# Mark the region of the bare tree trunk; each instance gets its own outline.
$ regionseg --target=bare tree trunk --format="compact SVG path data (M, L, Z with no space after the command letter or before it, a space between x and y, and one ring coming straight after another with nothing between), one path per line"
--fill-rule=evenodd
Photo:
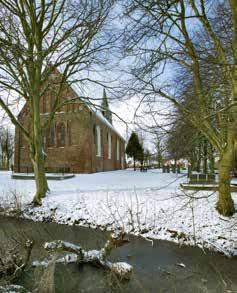
M230 216L234 214L235 210L233 201L231 195L231 188L230 184L231 178L230 173L232 165L232 159L233 155L232 146L221 155L218 165L219 173L219 196L217 204L217 209L219 213L225 216Z
M9 156L7 156L7 168L8 172L10 168L10 163Z
M197 170L195 167L195 157L194 159L193 155L191 155L190 160L190 169L191 173L193 171L195 171L195 168Z
M9 148L8 150L9 142L9 134L7 129L6 138L6 160L7 170L9 170Z
M204 139L203 144L203 173L206 174L208 173L208 167L207 163L208 157L207 147L207 143L208 143L206 139Z
M43 135L40 123L40 115L37 111L37 115L36 113L34 118L33 133L33 139L34 143L31 146L31 159L33 166L35 177L36 188L36 192L34 197L33 202L36 205L40 205L42 197L45 197L46 194L49 189L45 172L45 168L44 166L45 160L45 156L43 146Z
M215 172L215 164L214 153L213 148L211 144L208 144L208 154L210 174L214 174Z
M133 159L134 171L136 171L136 163L135 156Z
M158 161L158 169L162 168L161 167L161 163L159 159Z
M201 142L199 141L198 145L198 149L197 160L196 171L199 172L201 171ZM200 141L200 138L199 139Z
M43 148L39 146L36 146L34 155L31 160L32 160L33 167L35 176L36 192L34 197L33 202L35 205L40 205L42 197L45 197L46 194L49 189L48 186L46 175L45 176L44 159Z

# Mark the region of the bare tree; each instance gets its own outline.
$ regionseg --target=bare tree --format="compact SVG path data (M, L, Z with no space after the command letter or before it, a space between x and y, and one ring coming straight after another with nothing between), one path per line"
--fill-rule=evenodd
M163 98L170 102L185 115L192 125L201 132L219 154L219 196L217 208L220 213L227 216L232 215L235 211L230 189L230 176L231 164L236 147L237 138L236 134L237 104L237 1L229 0L224 3L220 1L188 0L149 1L132 0L127 2L125 15L131 20L126 27L125 50L129 55L135 56L131 72L134 77L133 82L133 92L141 94L145 97L154 96ZM220 97L218 101L218 106L214 111L210 111L209 102L214 95L210 96L210 91L215 92L216 88L212 86L208 92L204 83L204 77L207 73L206 68L207 64L220 73L225 81L222 85L225 92L229 94L227 99ZM188 88L192 93L194 107L187 108L183 105L181 93L176 91L177 84L170 82L169 75L173 68L188 72L192 82L192 88ZM223 13L219 23L224 22L223 30L216 30L217 17L215 17L215 13L219 6L232 18L225 17ZM216 128L211 119L212 115L221 117L220 122L222 131ZM205 36L205 42L200 42L200 36Z
M56 0L38 1L26 0L22 1L4 0L0 2L0 85L2 92L0 99L0 105L6 112L15 126L22 132L30 147L30 156L35 175L36 187L36 193L34 199L34 204L40 204L48 189L44 166L45 157L43 147L43 138L46 130L49 126L55 115L68 101L63 102L61 98L71 83L90 81L89 70L95 71L98 65L106 61L105 51L111 46L114 37L107 37L102 30L105 25L113 4L113 0L98 0L94 1L80 0ZM26 102L27 114L30 118L30 124L29 128L18 120L10 106L20 101ZM43 122L40 114L40 104L43 98L49 90L55 99L52 111Z
M213 149L210 144L203 135L194 128L185 117L183 117L182 113L178 113L174 123L170 129L166 142L166 146L168 155L170 159L174 159L176 163L176 161L180 159L188 159L190 167L190 171L204 172L205 174L209 173L214 174L214 158Z
M1 128L0 126L0 167L5 168L8 170L10 169L10 163L13 156L14 148L14 136L9 128Z

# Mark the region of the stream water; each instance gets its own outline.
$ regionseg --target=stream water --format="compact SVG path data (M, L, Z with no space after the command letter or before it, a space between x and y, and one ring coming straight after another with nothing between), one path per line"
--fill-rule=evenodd
M29 268L17 282L29 290L39 287L41 292L51 292L49 289L54 287L56 293L99 292L169 292L167 293L176 292L189 293L202 292L225 293L237 292L237 258L229 259L219 254L208 251L204 253L201 249L192 247L180 247L172 243L161 241L154 241L153 244L145 239L129 236L130 242L121 247L114 250L109 258L114 261L124 261L134 266L134 273L131 280L121 282L109 273L104 271L100 268L94 267L90 265L84 265L79 267L75 264L57 264L54 271L52 269L45 272L38 268L37 269ZM84 249L99 249L103 246L108 236L108 234L99 230L94 230L76 226L68 226L51 223L36 223L31 221L2 217L0 219L0 244L1 248L6 247L10 242L24 241L26 238L33 239L35 243L32 253L32 260L42 260L48 255L43 248L44 242L59 239L81 245ZM43 286L49 288L44 291ZM185 267L179 264L183 263Z

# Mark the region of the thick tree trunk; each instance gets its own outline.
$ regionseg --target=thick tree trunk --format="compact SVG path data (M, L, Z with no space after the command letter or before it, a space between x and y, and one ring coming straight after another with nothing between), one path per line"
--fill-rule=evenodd
M36 192L34 197L33 202L36 205L40 205L41 203L41 199L46 196L47 191L49 190L47 180L45 173L44 164L42 164L42 158L41 160L40 156L36 155L36 161L33 162L34 173L35 175Z
M10 160L8 154L6 159L7 161L6 165L7 163L7 169L9 172L10 166Z
M212 145L209 144L209 153L208 151L209 155L208 154L209 162L209 168L210 174L214 174L215 172L215 161L213 151Z
M235 210L233 201L231 195L231 188L230 184L231 178L230 174L231 170L231 165L233 153L232 151L227 150L221 157L218 164L219 174L219 196L217 204L217 209L219 213L225 216L230 216L234 214Z
M36 146L34 155L31 160L32 160L33 167L35 176L36 192L34 197L33 202L35 205L40 205L42 197L45 197L46 194L49 189L45 172L44 163L44 159L43 148L39 146Z
M158 159L158 169L162 168L161 167L161 163Z
M33 166L35 176L36 192L34 197L33 202L36 205L40 205L42 197L45 197L48 190L49 190L46 176L44 162L45 164L45 156L43 146L43 136L40 121L40 114L36 114L36 117L34 117L33 134L33 143L31 146L31 159Z
M136 161L134 156L133 161L134 172L135 170L136 172Z

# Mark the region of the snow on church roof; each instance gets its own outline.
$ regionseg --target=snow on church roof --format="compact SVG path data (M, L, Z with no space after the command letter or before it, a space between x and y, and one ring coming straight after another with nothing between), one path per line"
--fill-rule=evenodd
M85 99L88 99L90 102L90 98L88 97L84 97L84 101L83 98L81 95L80 90L77 84L73 82L73 79L70 84L71 89L72 89L79 98L81 98L90 111L94 113L97 118L103 123L120 137L124 142L126 141L124 137L120 134L110 122L105 118L100 110L96 108L96 106L91 103L86 102ZM26 105L26 102L18 114L18 118L20 116L22 112ZM62 74L62 70L59 69L61 68L57 68L56 71L60 74ZM48 113L43 113L46 114L50 114Z
M122 136L109 121L105 118L100 110L96 108L96 106L92 104L87 103L83 98L82 99L85 103L85 104L91 112L93 112L97 118L109 128L113 131L124 141L126 140L122 137ZM79 89L77 85L78 84L73 83L70 85L73 90L78 96L79 98L81 95ZM90 100L89 96L87 99L89 99Z

